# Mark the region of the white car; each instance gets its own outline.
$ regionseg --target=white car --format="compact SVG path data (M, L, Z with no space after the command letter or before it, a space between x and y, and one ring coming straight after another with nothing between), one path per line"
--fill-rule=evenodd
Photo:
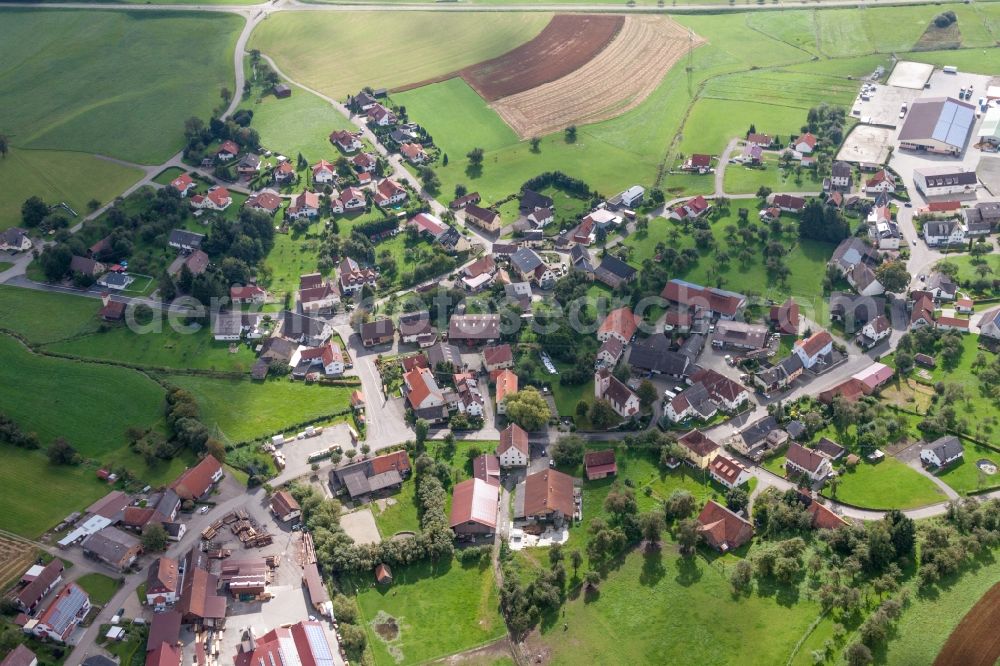
M207 513L210 509L210 507L208 506L203 506L198 510L199 514L203 514Z

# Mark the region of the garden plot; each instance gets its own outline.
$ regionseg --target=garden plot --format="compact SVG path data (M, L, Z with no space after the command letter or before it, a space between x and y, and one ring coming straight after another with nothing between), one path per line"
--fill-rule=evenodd
M919 90L922 90L933 73L933 65L909 61L899 61L894 68L887 82L889 86Z
M863 162L881 164L885 162L888 157L894 131L888 128L869 125L857 125L846 139L837 155L838 160L854 163L859 163Z

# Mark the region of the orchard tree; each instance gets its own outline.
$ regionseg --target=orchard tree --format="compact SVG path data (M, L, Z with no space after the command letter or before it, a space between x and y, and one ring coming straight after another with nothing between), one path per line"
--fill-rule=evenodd
M551 417L550 409L546 401L534 387L527 387L503 398L508 419L530 432L541 430Z

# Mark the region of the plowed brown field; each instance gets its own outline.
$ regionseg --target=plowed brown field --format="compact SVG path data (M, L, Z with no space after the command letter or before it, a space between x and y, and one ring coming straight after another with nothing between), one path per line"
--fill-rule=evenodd
M575 71L600 53L617 34L625 22L625 16L597 15L556 15L538 36L526 43L496 58L462 69L460 74L481 96L490 101L513 95L556 80Z
M1000 633L996 630L1000 622L1000 582L986 593L966 615L952 633L934 662L934 666L993 666L1000 657Z
M595 56L565 76L495 101L492 106L522 139L551 133L572 125L597 122L621 115L641 103L655 88L674 64L692 48L702 44L703 40L669 18L656 16L628 16L615 38Z

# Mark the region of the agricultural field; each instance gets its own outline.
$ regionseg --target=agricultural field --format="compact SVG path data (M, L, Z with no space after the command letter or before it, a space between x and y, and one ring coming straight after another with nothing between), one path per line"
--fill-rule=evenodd
M95 477L95 469L86 466L62 467L51 465L43 451L29 451L5 445L0 445L4 463L0 468L0 483L5 490L4 510L0 515L0 528L30 538L36 538L74 511L79 511L108 492L107 484L100 481Z
M80 151L107 155L138 163L155 163L166 159L183 146L183 120L193 115L205 118L219 102L220 88L233 86L232 53L241 22L235 17L219 14L154 13L6 10L0 29L0 60L10 65L0 74L0 93L6 102L0 112L0 125L10 136L14 147ZM174 55L184 53L184 67L178 67Z
M142 177L142 170L124 166L83 153L51 150L27 150L13 148L0 162L0 179L5 185L0 191L0 230L21 224L21 206L28 197L38 195L50 204L65 202L82 217L89 212L87 205L92 199L106 204Z
M202 420L214 435L230 443L246 442L282 431L294 425L339 413L349 408L352 387L332 387L306 384L285 379L277 379L261 383L243 379L228 380L184 375L167 375L164 381L193 393L200 407Z
M271 17L255 30L248 45L275 59L278 66L289 78L331 97L343 99L365 86L395 88L437 77L497 56L532 38L544 28L552 15L544 13L508 13L492 15L487 20L475 13L365 12L282 12ZM327 50L331 57L315 58L316 48ZM372 26L377 26L377 38L373 38Z
M3 329L24 337L32 344L44 344L83 334L96 332L99 325L96 314L100 308L100 300L24 289L0 285L0 320Z
M23 541L5 535L0 537L0 579L0 590L5 590L20 578L26 569L34 563L37 551L34 546Z
M83 456L103 459L124 442L125 430L130 427L157 427L162 421L163 389L149 378L135 371L117 367L64 360L32 354L17 341L9 336L0 336L0 356L5 360L0 366L0 403L4 412L27 431L37 433L44 446L57 437L65 437ZM40 409L39 396L44 396L44 408Z
M948 639L934 663L940 666L965 666L973 664L994 664L1000 656L1000 637L993 629L1000 618L1000 583L989 590L963 618Z
M357 589L357 600L368 639L368 645L377 663L415 664L422 663L476 646L504 635L506 630L498 609L498 599L490 563L465 565L453 559L437 563L425 562L393 569L393 583L388 586L374 586L371 575L346 580L346 589Z
M909 509L945 501L946 497L943 493L932 481L891 456L886 456L882 461L873 464L863 460L853 471L845 469L841 471L835 491L828 485L823 491L823 495L844 503L862 508L879 509L897 508Z

